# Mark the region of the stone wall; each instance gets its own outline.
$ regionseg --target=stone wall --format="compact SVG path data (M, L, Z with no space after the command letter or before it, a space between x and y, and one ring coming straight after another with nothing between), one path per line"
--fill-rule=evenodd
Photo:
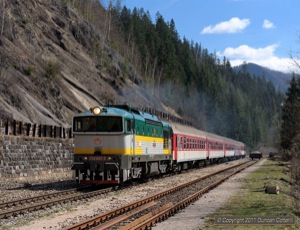
M31 128L27 131L18 127L24 127L23 123L18 126L18 122L0 122L0 179L19 179L23 180L47 178L53 178L57 179L61 177L67 177L71 179L72 175L72 171L70 170L73 160L73 153L74 149L72 136L64 135L66 134L60 135L61 132L66 130L55 127L41 127L36 130L46 130L42 132L37 131L32 133L32 127L40 127L31 124ZM11 124L15 125L11 129ZM35 133L41 135L32 135ZM24 125L27 127L30 125ZM57 129L60 132L56 132Z
M65 174L66 177L71 177L72 173L70 169L73 158L73 139L64 139L42 138L37 138L22 136L12 136L0 135L0 178L17 178L21 179L32 178L38 179L39 178L47 178Z
M33 179L54 177L63 174L67 177L71 177L72 173L70 169L72 164L73 154L73 139L63 139L39 138L16 136L6 136L0 135L0 178L14 178L18 179L35 178Z

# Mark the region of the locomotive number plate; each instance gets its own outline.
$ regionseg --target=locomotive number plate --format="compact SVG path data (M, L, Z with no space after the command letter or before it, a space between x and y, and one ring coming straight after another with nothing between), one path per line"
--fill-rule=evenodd
M94 161L102 161L106 160L106 157L104 156L91 156L90 155L89 160Z

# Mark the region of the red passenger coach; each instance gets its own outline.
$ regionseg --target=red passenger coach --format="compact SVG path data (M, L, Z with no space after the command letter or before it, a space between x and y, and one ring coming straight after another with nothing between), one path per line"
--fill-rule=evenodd
M245 153L244 148L244 144L240 142L221 136L214 134L202 131L192 127L179 124L175 123L170 123L173 133L172 142L173 160L176 166L180 169L185 169L190 167L193 165L201 165L205 163L209 163L220 162L239 158L244 157Z
M227 143L225 143L225 157L230 158L228 159L233 159L235 155L235 149L236 149L235 145Z
M181 164L186 169L186 162L193 163L196 161L203 161L208 159L208 144L205 132L192 127L174 123L170 123L173 131L172 145L173 153L173 160L177 162L177 164Z

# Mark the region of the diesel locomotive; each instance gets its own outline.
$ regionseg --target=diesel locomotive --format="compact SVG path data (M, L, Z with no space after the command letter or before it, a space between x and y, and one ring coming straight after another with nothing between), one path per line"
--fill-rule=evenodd
M81 184L104 184L119 185L132 180L140 178L148 178L152 176L157 175L184 170L193 167L216 162L230 160L240 158L245 156L245 145L241 142L199 130L193 127L180 124L173 122L161 120L156 116L128 105L112 105L95 107L87 111L74 116L73 121L74 147L74 162L71 169L74 170L76 181Z

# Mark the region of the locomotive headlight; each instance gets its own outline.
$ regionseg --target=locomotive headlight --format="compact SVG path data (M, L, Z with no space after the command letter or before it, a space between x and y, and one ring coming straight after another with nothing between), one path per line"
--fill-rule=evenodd
M99 115L101 113L101 109L98 107L93 107L95 108L91 108L92 113L95 115Z

